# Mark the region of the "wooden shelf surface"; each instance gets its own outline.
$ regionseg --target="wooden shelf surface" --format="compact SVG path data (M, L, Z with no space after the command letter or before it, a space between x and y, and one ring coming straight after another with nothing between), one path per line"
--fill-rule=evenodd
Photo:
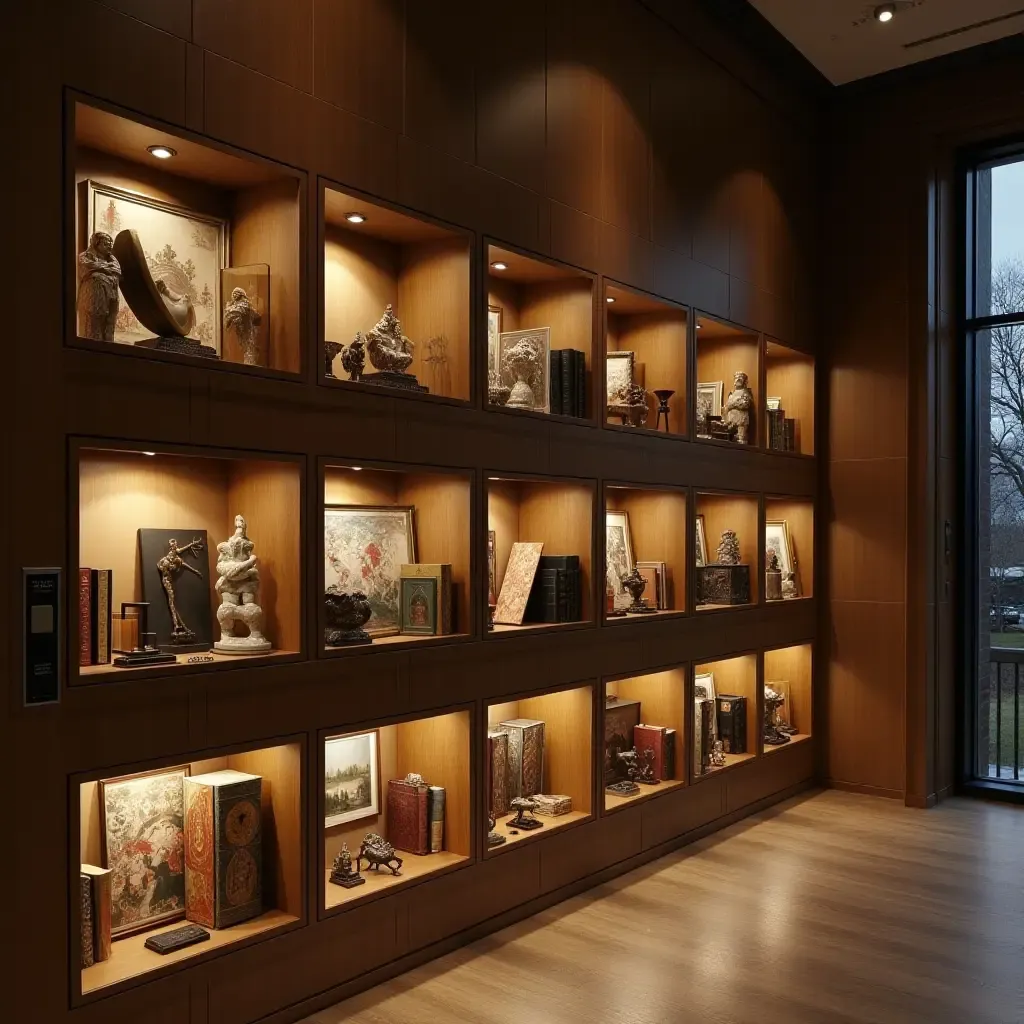
M230 664L249 667L260 664L271 662L279 658L296 656L299 651L271 650L270 652L252 655L234 654L224 654L214 651L178 655L175 663L170 663L121 668L110 664L79 666L79 677L92 679L105 676L136 675L140 673L161 674L183 668L194 669ZM189 663L189 657L213 657L212 662Z
M591 626L595 624L591 621L579 620L580 621L553 623L525 623L521 625L507 624L494 624L493 629L488 631L492 634L507 633L520 633L536 631L548 631L568 627Z
M517 830L517 834L512 834L505 823L512 818L514 814L505 815L498 818L496 822L495 831L507 839L506 843L488 850L489 854L498 853L526 840L545 836L581 821L589 819L593 816L588 811L574 810L562 815L554 817L537 815L538 819L543 822L543 828L527 831Z
M367 880L363 885L348 889L330 882L331 868L325 869L325 909L329 910L345 904L353 903L386 890L391 890L432 875L440 874L468 861L468 857L446 851L421 856L403 851L396 851L403 859L400 876L394 876L388 870L380 869L376 871L364 870L361 876Z
M180 927L186 922L178 921L165 927L145 931L113 942L111 958L81 971L82 994L86 995L135 977L190 959L204 955L247 940L298 921L298 917L273 908L258 917L224 929L210 930L210 940L162 956L144 947L148 938Z
M748 753L744 754L724 754L726 764L720 767L710 767L706 773L695 778L693 782L698 783L714 775L730 769L738 765L754 759L757 756L753 753Z
M449 634L425 635L398 634L373 638L372 644L363 644L332 646L324 645L324 653L330 654L341 651L372 649L375 647L408 645L414 643L429 644L448 641L469 639L472 635L468 633L453 633Z
M664 780L656 786L642 786L638 792L630 795L615 794L604 791L604 808L606 812L613 811L621 807L655 798L685 786L685 782L678 780Z
M642 621L658 621L665 618L678 617L686 614L684 609L659 609L652 613L638 614L633 614L627 613L626 617L620 616L606 617L605 621L606 625L618 625Z
M763 754L767 755L786 750L799 743L810 740L812 738L811 734L803 733L797 733L790 736L790 743L774 746L765 745Z

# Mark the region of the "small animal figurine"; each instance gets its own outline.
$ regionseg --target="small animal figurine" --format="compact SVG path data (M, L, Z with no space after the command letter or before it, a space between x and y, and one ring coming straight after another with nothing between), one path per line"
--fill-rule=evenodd
M365 859L367 863L366 871L372 869L376 871L382 866L387 867L394 876L399 876L403 862L402 858L397 857L393 845L378 835L370 832L363 839L356 861L356 872L361 871L361 862Z

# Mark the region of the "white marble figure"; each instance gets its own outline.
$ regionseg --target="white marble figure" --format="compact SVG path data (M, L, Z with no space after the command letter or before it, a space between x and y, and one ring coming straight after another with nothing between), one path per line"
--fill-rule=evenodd
M107 232L97 231L91 236L87 250L78 256L78 289L76 305L78 316L78 332L80 337L104 341L113 341L118 308L118 294L121 275L120 263L113 253L113 240Z
M736 442L740 444L748 444L750 439L750 427L752 410L754 405L753 393L748 386L748 376L739 370L734 376L734 387L727 399L723 412L723 419L725 426L735 431Z
M224 311L224 327L235 331L242 349L244 365L259 365L257 329L262 322L262 316L252 304L245 290L236 286L232 291L230 300L226 305Z
M263 634L263 611L259 604L259 574L256 565L257 559L252 553L255 544L246 535L247 524L243 515L235 515L235 531L231 538L217 545L218 557L216 566L219 576L215 588L222 601L216 612L221 629L221 638L213 645L216 652L232 654L252 654L270 652L272 645ZM234 635L233 629L238 622L249 630L247 637Z

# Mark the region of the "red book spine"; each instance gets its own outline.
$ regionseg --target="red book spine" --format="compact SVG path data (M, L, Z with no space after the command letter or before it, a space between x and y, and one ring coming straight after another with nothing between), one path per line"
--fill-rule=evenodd
M79 666L87 666L93 664L92 626L91 622L92 602L92 594L91 589L92 577L91 568L80 568L79 573Z
M390 780L388 784L387 807L387 838L395 848L422 855L429 854L428 787L409 784L402 780Z
M648 749L654 750L654 758L653 769L654 779L663 779L665 746L665 728L641 724L634 727L633 736L634 745L638 752Z

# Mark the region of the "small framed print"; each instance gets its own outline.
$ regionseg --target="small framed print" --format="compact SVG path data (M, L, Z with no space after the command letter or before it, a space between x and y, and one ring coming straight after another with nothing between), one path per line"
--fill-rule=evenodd
M796 566L790 533L788 527L788 520L770 521L765 522L766 551L774 552L778 558L779 568L784 574L795 572Z
M701 513L695 516L696 524L696 541L695 548L696 564L697 568L706 566L708 559L704 517Z
M499 360L500 338L502 327L502 307L489 304L487 322L488 356L488 372L500 376L500 364Z
M380 814L381 798L378 729L366 732L330 737L324 741L324 827L329 828Z
M411 578L402 577L401 582L401 602L400 633L411 635L436 635L438 631L437 624L437 579L433 577Z
M636 566L649 584L646 592L652 599L656 598L656 609L661 610L669 610L668 581L668 571L667 564L663 561L637 561Z
M782 401L781 397L768 397L766 400L766 406L769 411L779 411L782 407Z
M550 327L542 327L534 329L500 333L498 346L499 356L500 378L503 384L512 390L512 398L508 407L534 410L546 413L550 413ZM518 360L515 364L506 358L508 353L521 344L523 348L516 353L520 356L527 354L531 358ZM516 402L516 384L525 385L530 390L520 387L523 396L520 404L510 404Z
M606 395L608 404L613 404L623 400L624 394L630 385L634 384L635 362L635 353L631 351L609 351L606 356Z

